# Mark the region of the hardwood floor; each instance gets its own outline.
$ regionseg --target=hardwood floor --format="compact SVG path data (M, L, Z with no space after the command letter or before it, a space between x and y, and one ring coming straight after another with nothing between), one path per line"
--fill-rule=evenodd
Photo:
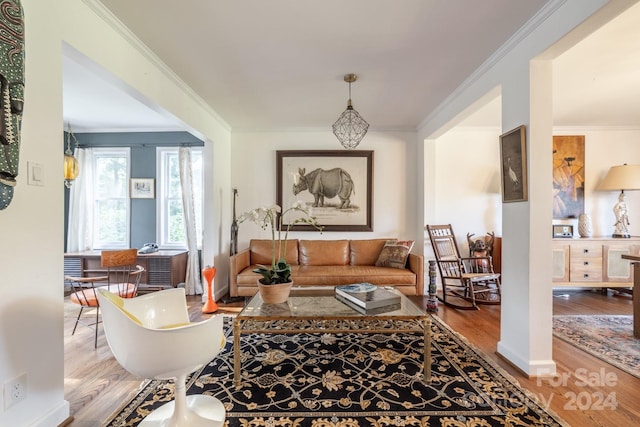
M500 307L496 306L482 306L481 311L464 311L445 308L441 306L438 315L455 330L462 334L473 344L514 377L521 386L529 390L543 403L549 403L548 407L572 426L628 426L640 424L640 407L637 397L640 393L640 380L561 340L553 337L553 358L556 363L558 377L551 379L529 378L496 354L496 347L499 336ZM632 302L630 296L619 296L611 291L607 297L598 291L564 291L554 293L554 314L562 315L575 314L632 314ZM575 375L589 378L588 386Z
M482 306L481 311L465 311L453 309L440 305L437 315L510 374L520 383L572 426L623 426L640 424L640 406L637 399L640 394L640 380L558 339L553 338L553 356L558 368L558 377L554 379L530 379L494 353L499 339L500 306ZM126 373L112 356L100 327L97 350L93 348L93 329L79 325L75 335L70 335L78 308L69 302L65 311L65 398L70 402L73 420L67 425L74 427L94 427L100 425L137 391L143 380ZM554 314L632 314L632 303L630 297L611 293L605 296L596 291L574 291L570 292L557 292L554 296ZM200 297L188 297L189 309L193 321L202 317ZM243 303L224 305L219 302L221 312L238 312ZM588 385L584 385L575 375L585 372L589 379ZM412 297L419 306L426 306L426 298ZM596 409L599 402L605 409ZM600 396L609 398L605 401L599 400Z

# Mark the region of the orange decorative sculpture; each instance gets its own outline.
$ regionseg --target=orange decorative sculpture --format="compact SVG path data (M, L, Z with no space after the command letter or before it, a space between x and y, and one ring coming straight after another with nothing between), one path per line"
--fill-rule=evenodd
M212 283L214 277L216 273L216 268L208 265L202 270L202 273L207 282L207 300L202 308L202 313L213 313L218 310L218 306L213 298Z

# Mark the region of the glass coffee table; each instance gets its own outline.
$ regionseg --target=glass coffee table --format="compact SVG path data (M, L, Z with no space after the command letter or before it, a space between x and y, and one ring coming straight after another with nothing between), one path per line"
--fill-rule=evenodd
M335 298L332 287L294 287L287 302L280 304L264 304L259 292L249 301L234 320L234 378L236 386L241 384L240 342L242 334L263 334L340 333L374 334L417 333L424 334L424 355L423 366L424 380L429 383L431 376L431 352L430 317L403 294L391 287L386 287L401 296L400 305L394 305L391 311L361 313Z

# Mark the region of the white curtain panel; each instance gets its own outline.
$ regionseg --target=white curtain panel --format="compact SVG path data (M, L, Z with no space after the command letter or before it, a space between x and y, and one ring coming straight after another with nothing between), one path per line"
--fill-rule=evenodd
M202 294L203 290L201 280L201 275L199 266L197 240L195 210L193 197L191 151L189 147L180 147L179 152L180 180L182 192L183 211L185 223L188 253L188 258L186 274L185 286L186 294L191 295Z
M91 223L93 216L93 186L92 186L94 175L93 167L94 163L94 156L92 148L77 148L75 154L78 161L80 173L77 178L73 181L70 192L67 240L67 252L78 252L92 249L93 235L93 228Z

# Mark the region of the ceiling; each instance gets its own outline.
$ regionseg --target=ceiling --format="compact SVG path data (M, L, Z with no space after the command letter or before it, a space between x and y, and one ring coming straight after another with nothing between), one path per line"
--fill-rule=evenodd
M354 108L371 124L371 130L415 130L430 113L475 70L546 4L548 0L485 0L481 3L469 0L403 0L402 7L386 0L326 0L319 2L300 0L221 0L191 3L188 8L168 0L100 0L103 4L227 122L233 130L328 129L346 107L349 85L342 80L345 73L357 73L358 79L351 87ZM640 67L640 7L636 6L554 61L554 115L557 126L589 125L620 126L640 125L640 96L630 88L638 87L637 71ZM144 131L181 129L180 124L158 108L150 108L134 94L125 92L111 79L69 56L64 57L64 115L75 131ZM490 110L474 119L485 125L487 120L499 120L500 114Z

